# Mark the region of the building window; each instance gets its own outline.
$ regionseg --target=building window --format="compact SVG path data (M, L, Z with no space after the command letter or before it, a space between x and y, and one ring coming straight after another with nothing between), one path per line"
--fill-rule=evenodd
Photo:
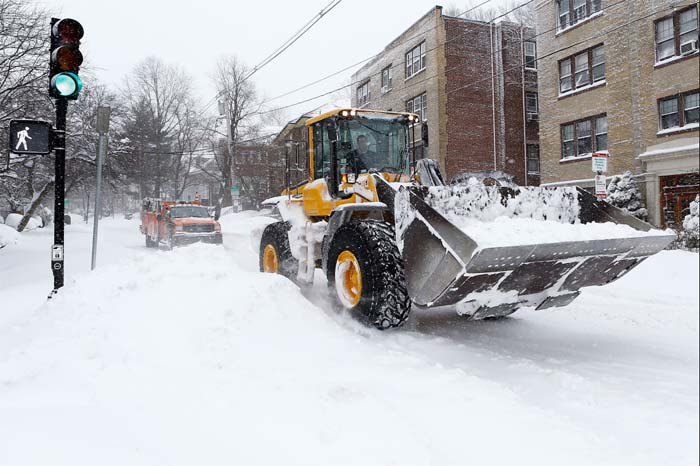
M381 77L381 92L386 93L392 89L392 69L391 65L382 70Z
M696 124L700 122L700 93L696 91L692 93L686 94L684 98L684 122L686 125L694 123Z
M676 12L672 15L657 21L655 25L656 59L659 63L674 57L697 52L698 28L698 16L697 5L690 8ZM695 41L695 46L691 47L692 41Z
M699 91L693 91L691 92L666 98L659 100L659 122L660 130L664 130L676 128L682 128L688 125L698 124L700 120L699 115L700 108Z
M425 42L423 42L414 48L406 54L405 64L406 76L407 79L411 77L424 69L426 65L426 46Z
M558 28L560 31L568 28L589 17L595 13L601 11L601 0L557 0L558 15L559 19L558 24Z
M561 155L562 159L581 157L587 156L596 151L608 150L608 128L606 115L600 115L569 123L567 123L561 126L562 147Z
M540 171L540 164L539 145L533 144L527 144L526 148L527 150L527 170L529 175L539 175Z
M529 114L538 114L538 97L536 93L527 92L526 95L526 112Z
M604 115L596 118L595 123L595 142L597 151L603 151L608 150L608 129L607 116Z
M560 62L560 93L568 92L572 89L571 66L571 61L568 59L563 60L565 61Z
M603 45L597 46L566 58L559 62L560 84L560 94L590 86L595 83L605 81L605 61ZM572 70L574 70L574 75L572 80Z
M368 81L363 84L357 88L357 104L359 108L369 103L370 97L370 87L369 89L370 82Z
M421 121L427 121L427 95L428 94L424 93L416 97L407 101L406 106L406 111L410 113L414 113L418 115Z
M524 44L525 67L529 69L537 69L536 47L536 43L532 41L526 41Z

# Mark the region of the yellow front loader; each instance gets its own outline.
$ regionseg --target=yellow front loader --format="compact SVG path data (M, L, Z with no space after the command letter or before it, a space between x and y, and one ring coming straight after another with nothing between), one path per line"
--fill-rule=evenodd
M281 274L302 285L312 284L316 268L324 270L333 301L367 324L383 329L400 326L406 320L413 305L423 308L454 306L467 317L475 319L503 317L526 305L540 309L567 305L580 294L581 287L603 285L619 278L647 257L665 248L675 238L675 234L647 234L653 227L579 189L512 188L506 187L445 186L436 163L430 159L415 160L415 129L421 127L417 115L347 108L335 110L306 121L307 140L300 142L308 147L308 179L296 186L289 186L281 196L265 202L276 207L280 220L266 227L260 240L259 259L260 271ZM640 234L626 238L596 239L510 246L482 246L447 218L479 215L473 208L475 195L480 210L512 204L524 198L547 204L546 215L539 211L536 218L575 224L610 222L627 225ZM287 181L294 164L287 155ZM464 208L458 200L470 198L472 207ZM535 213L514 211L510 214L535 217Z

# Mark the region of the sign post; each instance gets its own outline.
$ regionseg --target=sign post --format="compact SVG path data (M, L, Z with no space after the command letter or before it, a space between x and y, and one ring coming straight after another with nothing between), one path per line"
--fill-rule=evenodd
M111 112L111 107L98 107L97 118L97 129L99 136L98 142L97 163L97 172L94 217L92 249L91 270L95 270L96 264L98 229L99 219L101 211L101 198L102 168L103 162L106 157L107 149L107 134L109 130L109 120Z
M599 199L603 199L607 198L608 192L607 194L606 174L608 170L608 164L609 154L606 152L597 152L592 154L592 169L595 174L595 194Z

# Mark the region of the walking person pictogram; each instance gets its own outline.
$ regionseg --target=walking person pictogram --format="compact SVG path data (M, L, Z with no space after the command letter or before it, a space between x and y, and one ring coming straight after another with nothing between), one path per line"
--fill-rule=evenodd
M26 139L32 139L29 135L28 131L30 127L25 127L25 129L23 130L18 132L17 135L18 141L15 150L19 149L21 144L22 145L24 146L24 150L27 151L28 150L27 145Z

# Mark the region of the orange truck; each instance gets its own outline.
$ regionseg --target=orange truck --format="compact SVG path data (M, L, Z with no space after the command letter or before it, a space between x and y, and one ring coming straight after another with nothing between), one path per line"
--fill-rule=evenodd
M209 210L198 201L190 202L165 201L161 199L147 198L142 203L140 232L145 235L147 247L157 247L161 244L165 244L169 250L176 246L200 242L222 244L222 236L220 224L211 217Z

